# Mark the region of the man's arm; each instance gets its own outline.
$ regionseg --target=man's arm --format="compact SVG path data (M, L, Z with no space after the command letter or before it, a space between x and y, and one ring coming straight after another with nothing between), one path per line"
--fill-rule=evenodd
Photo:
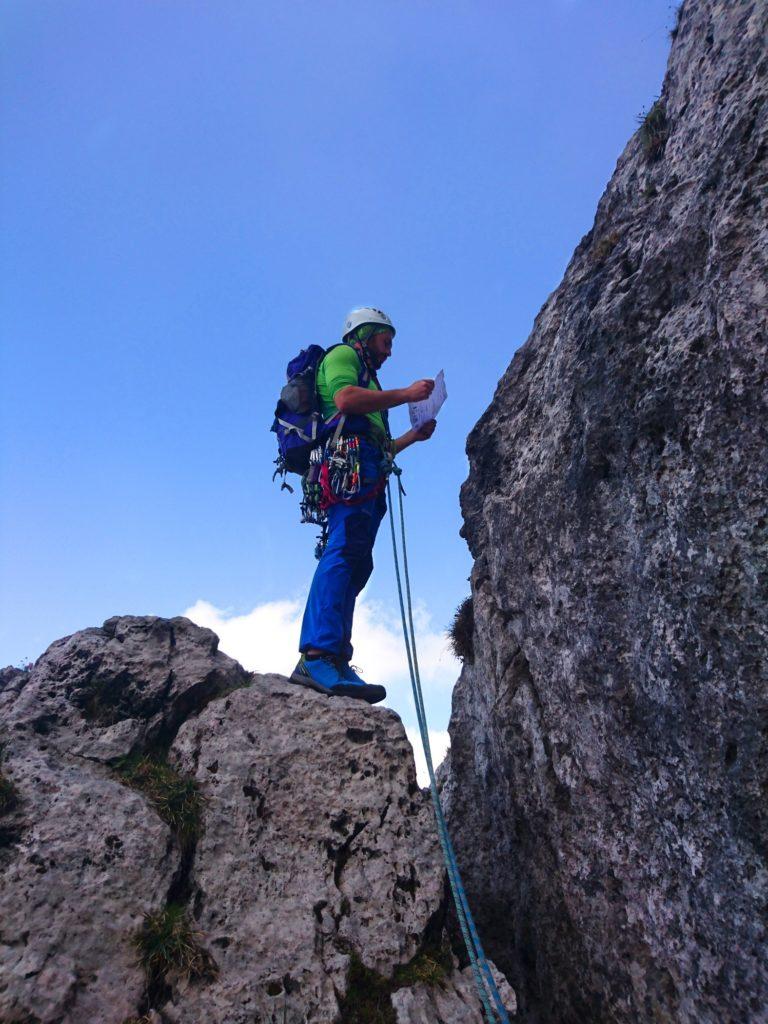
M342 388L334 394L333 399L339 411L345 414L365 414L390 409L411 402L423 401L430 395L434 387L434 381L425 379L415 382L407 388L387 390L376 390L350 385Z

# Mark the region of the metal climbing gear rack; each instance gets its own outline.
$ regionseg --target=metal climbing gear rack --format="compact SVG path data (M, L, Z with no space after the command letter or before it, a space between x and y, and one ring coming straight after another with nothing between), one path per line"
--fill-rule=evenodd
M439 837L460 928L472 969L473 976L487 1024L511 1024L484 953L469 906L442 808L433 765L417 658L405 537L403 502L404 489L400 480L401 470L392 462L390 471L397 478L401 534L401 543L407 603L407 621L398 555L394 516L389 478L386 485L393 547L393 552L406 652L421 738L430 780L430 792L437 822Z
M328 486L333 499L340 501L348 501L356 497L360 491L360 438L355 436L337 438L325 445L325 458L328 468Z
M315 548L315 557L319 560L327 543L328 535L327 511L322 507L322 485L320 479L323 463L324 451L323 447L319 446L311 451L308 470L301 478L302 494L302 499L300 503L301 522L319 525L321 529Z
M310 453L308 469L302 478L301 522L319 525L321 529L315 549L315 557L320 560L328 539L328 519L327 510L330 504L354 501L359 495L361 487L360 438L354 435L346 437L336 435L323 446L318 446Z

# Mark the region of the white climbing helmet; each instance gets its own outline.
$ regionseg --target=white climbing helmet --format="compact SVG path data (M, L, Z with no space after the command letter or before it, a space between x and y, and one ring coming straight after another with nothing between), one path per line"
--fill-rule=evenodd
M378 309L370 307L361 307L353 310L348 314L345 320L342 335L344 339L348 334L364 324L381 324L391 329L394 337L395 329L389 317L382 311Z

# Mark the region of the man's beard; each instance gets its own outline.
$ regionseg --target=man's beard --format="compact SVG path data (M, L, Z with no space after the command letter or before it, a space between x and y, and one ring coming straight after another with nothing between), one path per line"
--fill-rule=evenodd
M375 353L372 352L366 342L359 342L361 352L365 363L367 367L372 374L375 374L382 365L385 357L378 358Z

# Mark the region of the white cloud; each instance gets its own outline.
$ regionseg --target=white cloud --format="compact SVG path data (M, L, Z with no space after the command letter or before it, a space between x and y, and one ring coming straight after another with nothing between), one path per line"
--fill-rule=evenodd
M199 625L212 629L220 638L220 649L237 660L249 671L290 674L295 664L304 605L303 600L282 600L264 603L243 614L236 614L199 599L181 614ZM356 608L353 640L355 645L354 663L361 666L361 673L368 682L385 685L389 693L385 704L400 713L415 755L419 785L426 786L429 782L414 706L400 617L378 602L368 601L363 593ZM444 729L450 712L450 695L461 666L451 652L445 635L432 629L429 615L422 604L414 608L419 669L428 719L433 728L428 729L434 767L442 761L449 746L448 732Z
M197 624L211 629L220 637L220 650L239 661L249 671L288 674L293 670L295 662L303 608L300 602L287 600L270 602L257 606L249 612L238 615L219 608L204 600L199 600L182 614Z
M420 786L424 787L429 785L429 777L419 729L413 726L406 726L406 733L413 749L416 764L417 780ZM435 770L444 759L450 746L450 740L447 730L438 730L428 729L428 736L433 766Z
M243 614L220 609L205 600L200 600L182 613L196 623L211 629L220 637L220 650L238 660L249 671L290 674L298 657L297 650L304 605L303 600L281 600L264 603ZM379 602L369 601L363 592L356 608L353 640L355 645L354 662L367 682L383 684L387 689L386 705L397 711L408 729L415 750L420 752L421 747L399 613L394 613ZM419 668L428 720L435 743L433 758L435 766L442 760L448 745L446 728L450 711L451 691L462 667L451 652L444 634L432 628L429 615L424 606L419 604L414 610ZM422 754L418 780L422 786L427 784L426 767Z

